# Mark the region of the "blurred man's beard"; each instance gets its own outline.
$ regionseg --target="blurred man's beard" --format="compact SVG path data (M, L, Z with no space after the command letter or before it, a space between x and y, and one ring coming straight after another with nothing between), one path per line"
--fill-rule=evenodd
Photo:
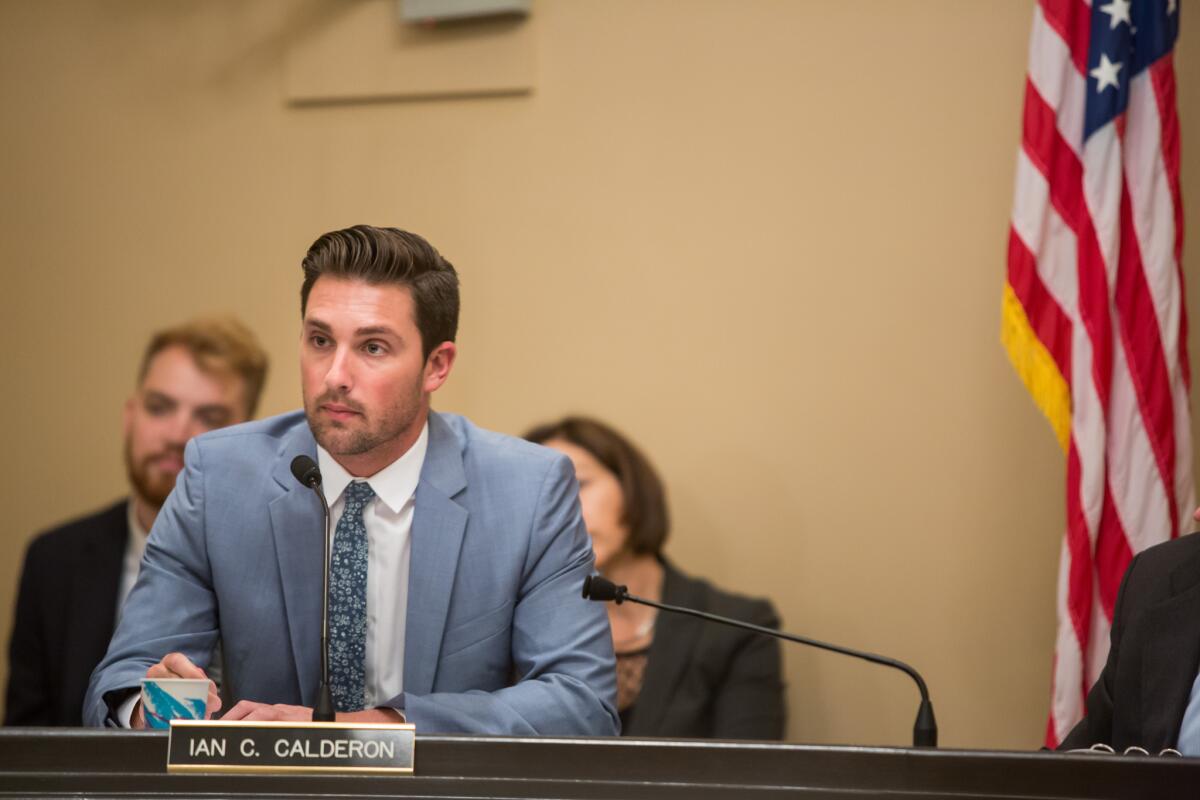
M395 439L411 428L418 417L421 409L421 387L419 381L407 395L400 398L399 402L378 414L378 422L373 422L360 406L335 393L325 393L311 402L306 401L305 414L314 437L319 445L331 455L352 456L361 455ZM350 420L353 425L321 418L317 409L324 403L337 403L346 405L362 414L360 418Z
M172 490L176 481L176 475L166 476L159 472L150 470L150 462L165 454L157 453L143 458L140 463L134 463L131 451L131 440L127 437L125 442L124 455L128 479L136 494L149 505L157 509L161 507Z

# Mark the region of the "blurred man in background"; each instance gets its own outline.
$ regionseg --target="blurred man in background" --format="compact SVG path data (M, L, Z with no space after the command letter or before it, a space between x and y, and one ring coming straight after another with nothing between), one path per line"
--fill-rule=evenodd
M124 457L131 494L117 504L39 535L29 546L19 586L10 651L10 667L4 725L70 726L82 724L82 703L91 673L104 655L126 596L134 584L149 530L182 468L185 443L201 433L252 418L267 374L267 356L251 332L233 318L197 319L155 334L143 354L136 391L126 402L123 413Z

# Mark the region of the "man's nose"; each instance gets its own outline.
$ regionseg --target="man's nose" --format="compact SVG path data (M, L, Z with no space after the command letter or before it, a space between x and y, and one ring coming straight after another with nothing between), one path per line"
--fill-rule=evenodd
M330 362L325 377L326 388L337 393L344 393L352 387L353 383L350 354L348 349L339 347Z
M169 444L182 448L190 438L204 431L202 427L198 426L194 417L187 408L181 407L174 412L166 429L166 437Z

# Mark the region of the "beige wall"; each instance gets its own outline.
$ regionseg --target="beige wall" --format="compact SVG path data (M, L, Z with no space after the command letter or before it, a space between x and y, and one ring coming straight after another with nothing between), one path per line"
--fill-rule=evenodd
M643 444L667 478L677 526L668 552L686 569L776 600L788 629L897 655L926 672L946 746L1035 748L1044 730L1053 635L1054 582L1063 514L1061 452L1008 366L998 343L999 305L1032 0L749 1L545 0L536 6L536 89L526 96L291 107L284 101L285 54L352 6L344 0L0 2L0 220L5 449L0 478L8 520L0 540L0 606L13 596L21 552L33 532L123 493L118 414L149 330L195 312L230 309L249 320L275 358L263 411L275 414L298 404L295 353L299 256L319 232L357 222L401 225L427 235L461 270L465 290L461 361L437 404L509 433L570 409L605 416ZM792 739L811 742L907 743L917 701L905 678L825 654L788 651ZM1185 15L1179 66L1186 197L1200 197L1200 109L1195 16ZM1187 226L1200 232L1195 202Z

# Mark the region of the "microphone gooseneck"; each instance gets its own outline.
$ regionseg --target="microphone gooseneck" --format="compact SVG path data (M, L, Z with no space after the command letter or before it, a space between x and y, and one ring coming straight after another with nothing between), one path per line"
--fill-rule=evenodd
M298 455L291 463L291 472L300 484L313 490L322 505L325 533L322 605L321 658L321 674L316 703L313 710L313 722L330 722L335 720L336 714L332 699L329 677L329 609L331 546L331 516L327 501L321 488L322 478L318 465L312 458L306 455Z
M631 595L625 585L618 585L599 575L592 575L585 578L582 590L582 598L600 602L610 601L620 604L627 601L747 630L769 636L853 657L900 670L914 680L922 697L913 731L913 744L917 747L937 747L937 727L926 683L916 669L904 662L889 657L845 647L693 609L661 603Z

